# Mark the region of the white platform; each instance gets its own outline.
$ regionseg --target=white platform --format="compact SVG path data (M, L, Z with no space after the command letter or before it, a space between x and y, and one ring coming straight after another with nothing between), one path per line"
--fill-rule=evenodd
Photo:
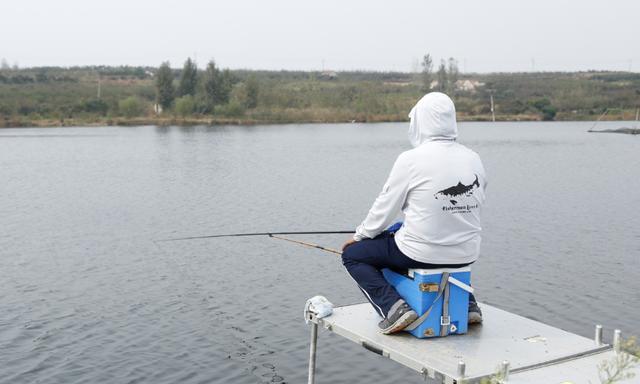
M318 325L359 344L370 350L393 360L424 375L435 382L456 383L464 379L464 383L473 383L495 374L506 359L510 365L509 383L540 383L543 377L546 382L564 382L573 383L598 382L597 363L615 356L609 345L597 345L595 341L563 330L507 312L485 304L479 304L483 312L484 324L469 327L469 334L430 339L418 339L408 334L383 335L376 329L380 318L369 303L334 308L334 314L323 319L313 319ZM459 361L464 361L466 368L463 378L458 373Z

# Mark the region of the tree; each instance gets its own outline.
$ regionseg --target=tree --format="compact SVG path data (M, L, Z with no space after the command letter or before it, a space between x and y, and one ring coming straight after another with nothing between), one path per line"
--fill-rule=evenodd
M554 120L557 113L557 109L551 102L548 98L545 97L532 100L528 103L542 113L542 119L545 121L550 121Z
M456 89L456 84L458 80L459 74L459 72L457 60L452 57L450 57L448 61L448 88L449 92L454 92Z
M39 70L35 75L35 81L41 83L45 83L49 80L47 74L45 70Z
M443 60L442 59L437 73L437 90L441 92L445 92L447 91L448 83L448 79L445 61Z
M204 74L203 85L209 111L212 111L215 105L215 101L219 97L217 96L220 80L220 73L216 66L215 67L215 63L212 59L207 66Z
M256 75L251 74L247 79L245 83L246 99L245 106L250 109L256 107L258 103L259 88L259 84L255 76Z
M156 75L156 102L161 105L164 111L170 108L173 102L175 95L174 96L173 73L168 62L163 62L160 67Z
M204 78L203 85L209 109L211 112L216 105L228 103L229 97L233 83L232 75L228 69L221 72L216 66L214 61L212 59L208 64L204 74Z
M0 66L0 69L5 70L9 70L10 68L8 61L4 58L2 58Z
M422 91L426 93L431 89L433 63L433 61L429 53L423 57L421 64L422 68Z
M219 99L218 101L221 103L225 103L229 102L229 97L233 86L234 80L233 76L228 68L222 71L220 84Z
M196 63L189 58L185 61L181 75L178 90L178 96L182 96L189 95L193 96L196 92L198 81L198 72Z

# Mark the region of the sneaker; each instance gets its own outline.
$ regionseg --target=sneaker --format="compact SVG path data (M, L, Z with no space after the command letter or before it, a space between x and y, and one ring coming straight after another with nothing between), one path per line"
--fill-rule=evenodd
M482 323L483 319L482 317L482 313L479 306L478 306L477 302L473 301L469 301L468 312L468 324L478 324Z
M388 314L387 318L383 319L378 325L382 334L389 334L398 332L404 329L418 318L418 314L413 310L409 306L404 300L398 300L391 308Z

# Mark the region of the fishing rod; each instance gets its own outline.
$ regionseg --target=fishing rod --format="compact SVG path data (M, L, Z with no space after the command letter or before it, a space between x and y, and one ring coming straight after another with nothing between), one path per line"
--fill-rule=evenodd
M305 246L318 249L321 250L339 255L342 255L342 252L332 248L326 247L313 243L302 241L292 239L281 236L279 236L275 234L272 234L268 237L287 241L294 243ZM349 232L352 233L354 232Z
M355 232L352 230L347 230L345 231L295 231L273 232L240 233L222 234L200 236L196 236L177 238L173 238L158 240L156 241L163 242L176 241L189 240L211 238L238 237L260 236L264 236L275 237L274 235L303 235L326 234L352 234Z

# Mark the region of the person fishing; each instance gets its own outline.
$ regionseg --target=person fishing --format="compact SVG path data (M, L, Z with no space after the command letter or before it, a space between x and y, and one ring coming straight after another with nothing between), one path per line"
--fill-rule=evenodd
M478 154L455 141L458 135L454 102L444 93L432 92L422 97L410 112L409 139L414 148L400 154L394 164L386 182L363 222L357 227L352 238L343 245L342 261L347 270L382 319L378 325L383 334L399 332L417 319L418 315L383 277L381 269L388 268L392 270L458 268L470 265L477 260L480 252L481 211L485 198L486 179L484 167ZM469 324L482 322L482 315L475 299L471 294L469 305ZM404 218L402 225L396 232L384 230L402 214Z

